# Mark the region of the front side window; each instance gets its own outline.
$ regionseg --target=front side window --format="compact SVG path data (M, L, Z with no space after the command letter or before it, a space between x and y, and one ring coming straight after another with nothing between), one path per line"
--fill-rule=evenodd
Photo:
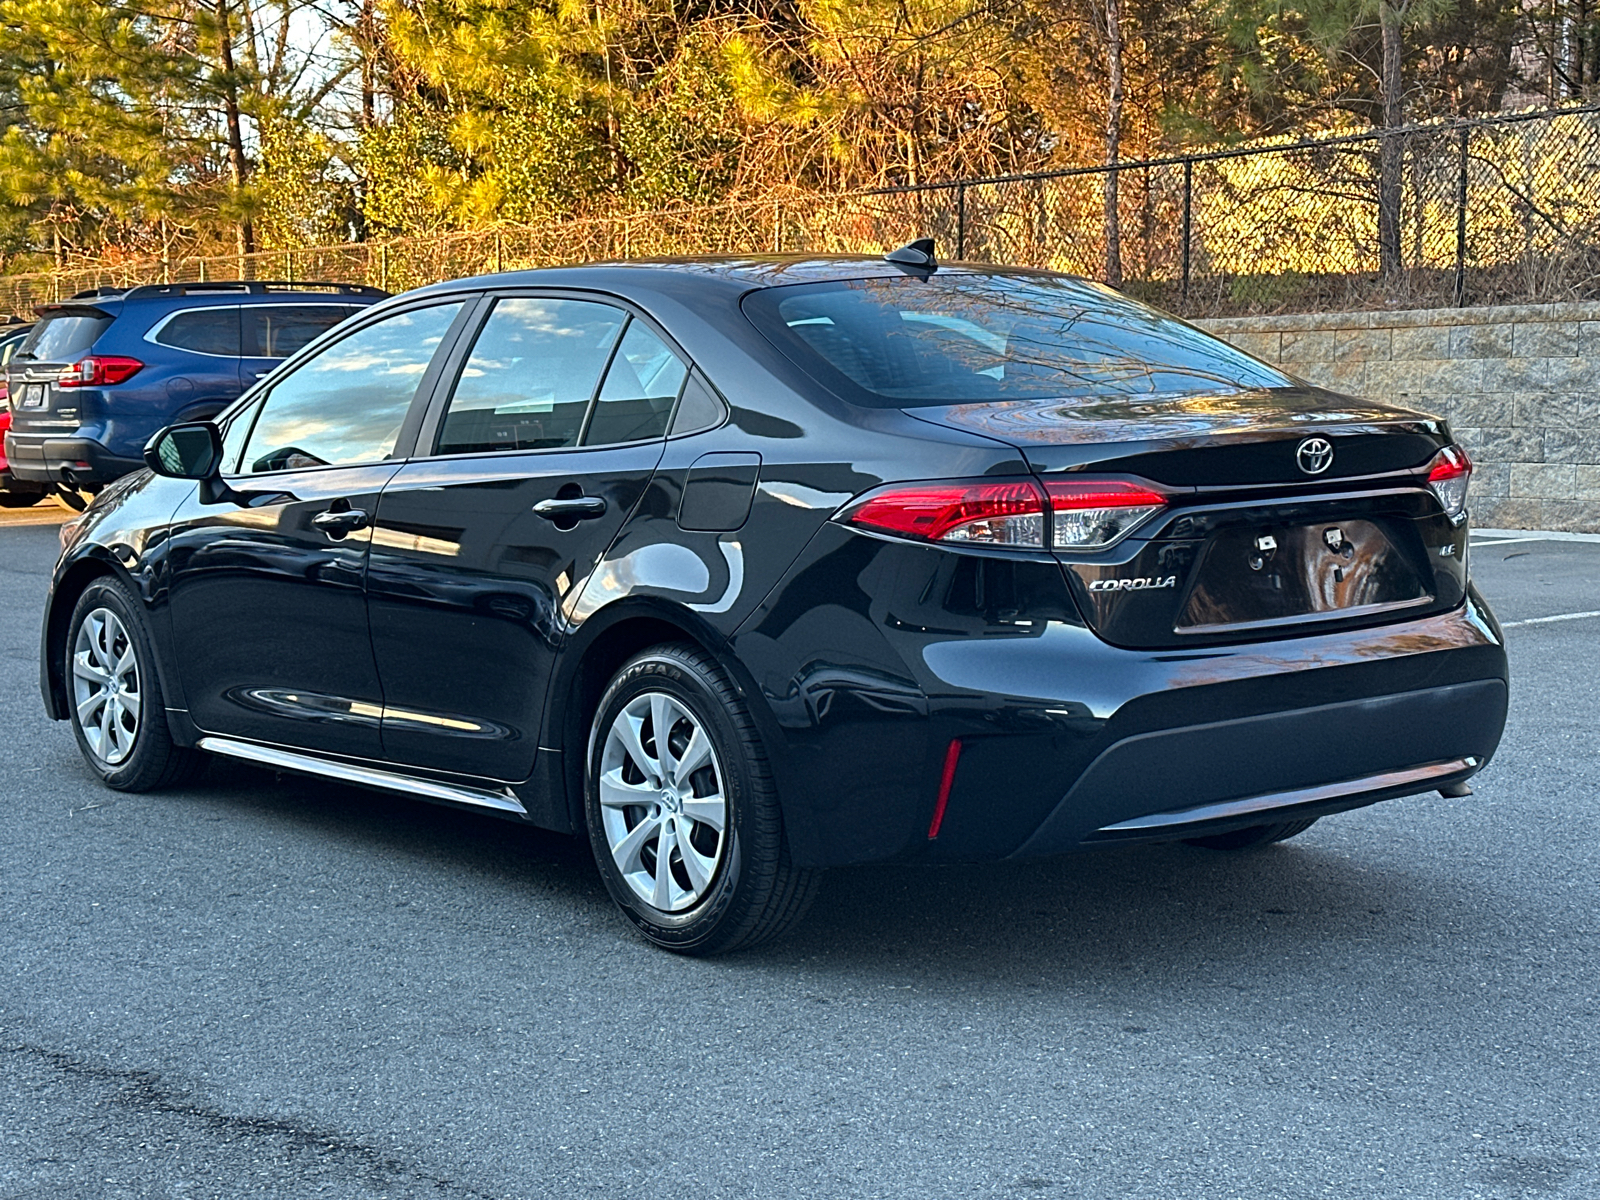
M341 305L318 304L314 305L264 305L248 307L243 310L247 333L245 344L256 357L283 358L290 356L359 309Z
M627 314L609 305L589 301L549 298L507 298L497 301L474 344L453 391L438 440L437 454L451 454L559 448L578 445L587 412Z
M250 435L243 458L243 471L253 473L320 466L380 462L392 454L403 422L428 366L462 306L459 301L395 314L335 342L273 385Z
M167 319L152 337L159 344L193 352L217 356L236 357L240 356L240 310L236 307L202 309L180 312Z
M967 402L1142 395L1153 398L1292 386L1284 374L1185 323L1129 299L1104 286L1067 276L981 274L957 271L925 277L900 276L770 288L752 294L743 304L750 318L816 379L855 403L883 407L909 407Z

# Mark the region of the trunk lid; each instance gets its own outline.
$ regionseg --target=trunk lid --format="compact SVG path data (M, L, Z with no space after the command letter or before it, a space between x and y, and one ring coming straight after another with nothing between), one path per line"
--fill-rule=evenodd
M1168 496L1168 505L1122 542L1096 552L1056 552L1087 621L1107 642L1132 648L1196 647L1407 619L1453 608L1463 602L1466 585L1466 523L1453 521L1427 486L1428 464L1451 439L1445 422L1426 414L1304 387L1208 395L1100 397L1068 401L1004 401L908 410L918 418L983 434L1017 447L1041 479L1112 478L1151 483Z

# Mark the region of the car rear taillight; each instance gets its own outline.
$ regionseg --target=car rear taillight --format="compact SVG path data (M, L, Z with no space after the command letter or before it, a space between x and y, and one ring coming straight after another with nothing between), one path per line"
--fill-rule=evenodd
M1442 448L1429 464L1427 482L1430 489L1453 521L1459 520L1464 513L1472 464L1465 450L1458 445L1453 444Z
M1033 549L1098 550L1112 545L1166 505L1166 497L1143 485L1122 481L1051 481L1042 486L1033 480L970 481L893 484L874 490L841 510L838 519L854 526L887 534L937 542Z
M1058 549L1098 550L1116 543L1168 503L1165 496L1143 485L1124 481L1049 481L1045 484L1053 514L1052 523L1053 545Z
M90 356L60 371L56 386L63 388L90 386L112 386L124 382L143 368L144 364L136 359L118 356Z
M1040 549L1044 547L1045 497L1039 485L1031 480L1005 481L938 482L895 484L875 490L846 508L839 517L849 524L879 532L937 542L1022 547Z

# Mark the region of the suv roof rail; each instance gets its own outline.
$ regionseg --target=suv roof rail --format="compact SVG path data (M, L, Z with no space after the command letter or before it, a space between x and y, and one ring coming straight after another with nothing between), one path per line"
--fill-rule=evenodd
M312 291L378 298L386 298L391 294L383 289L361 285L323 281L238 280L176 283L137 286L120 295L126 300L207 293L243 293L255 295L280 292Z
M127 289L122 287L106 286L100 286L80 291L73 294L69 299L90 299L114 296L121 296Z

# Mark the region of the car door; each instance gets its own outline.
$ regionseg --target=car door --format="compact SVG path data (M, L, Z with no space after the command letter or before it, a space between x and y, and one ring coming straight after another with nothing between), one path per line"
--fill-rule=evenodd
M264 378L280 364L322 334L361 309L356 305L325 303L284 303L243 305L241 326L242 348L241 375L246 387Z
M229 455L224 496L204 483L177 511L171 525L170 607L176 656L192 719L209 733L356 756L381 758L380 722L383 699L371 648L363 586L372 517L381 491L415 438L436 357L453 336L466 304L460 301L415 307L365 325L295 367L229 425L224 443Z
M502 294L486 301L470 344L466 338L422 436L429 450L400 469L380 498L368 579L373 644L386 699L382 738L387 756L401 763L515 782L531 773L548 679L570 615L567 610L644 491L663 451L666 428L688 369L654 329L622 307L591 298Z

